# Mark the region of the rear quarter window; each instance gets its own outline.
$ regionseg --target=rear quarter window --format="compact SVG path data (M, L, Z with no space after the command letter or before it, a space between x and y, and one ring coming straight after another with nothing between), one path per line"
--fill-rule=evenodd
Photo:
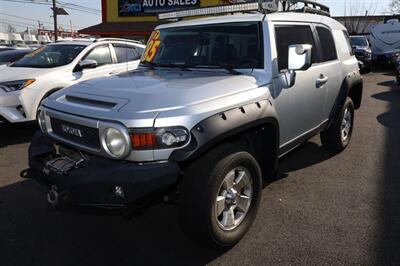
M335 42L331 32L328 28L317 26L316 28L320 40L322 56L322 62L327 62L332 61L337 59L337 54Z

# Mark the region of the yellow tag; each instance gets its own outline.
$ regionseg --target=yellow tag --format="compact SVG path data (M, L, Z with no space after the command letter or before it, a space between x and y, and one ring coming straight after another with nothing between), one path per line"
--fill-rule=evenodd
M157 53L161 43L160 38L160 31L156 30L157 31L153 31L147 44L146 49L142 56L142 60L140 61L152 62L154 59Z

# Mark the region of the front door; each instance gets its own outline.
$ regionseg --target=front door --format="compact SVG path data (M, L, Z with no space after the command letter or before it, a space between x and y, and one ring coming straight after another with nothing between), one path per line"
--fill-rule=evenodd
M313 32L313 28L311 24L295 24L279 23L275 25L276 55L277 55L276 66L279 73L288 69L288 49L289 45L298 44L308 44L312 45L312 66L308 69L304 71L296 71L296 77L295 84L289 88L282 88L281 83L275 78L275 84L274 98L275 106L280 123L280 133L281 131L280 144L281 148L292 143L316 129L323 122L324 118L323 111L324 111L325 89L324 79L321 75L319 63L320 56L317 49L317 41L314 36Z

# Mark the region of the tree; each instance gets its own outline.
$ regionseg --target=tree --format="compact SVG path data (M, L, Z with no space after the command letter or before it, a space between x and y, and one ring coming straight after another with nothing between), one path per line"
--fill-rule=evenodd
M365 0L363 0L359 2L352 2L349 5L347 1L345 1L345 9L344 14L345 18L343 23L347 29L350 34L364 34L368 32L370 26L376 23L368 19L369 16L375 15L378 5L378 1L372 1L367 4Z
M389 7L389 12L392 14L399 14L400 12L400 0L392 0L392 1Z
M12 25L11 24L7 24L6 27L6 32L11 33L12 33L16 32L16 28Z

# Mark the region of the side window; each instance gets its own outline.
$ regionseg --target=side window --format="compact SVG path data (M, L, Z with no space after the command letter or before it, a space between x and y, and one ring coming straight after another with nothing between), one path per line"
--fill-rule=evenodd
M330 30L324 27L321 27L317 26L316 28L320 41L322 53L322 62L326 62L334 60L338 59L337 58L337 53L334 39Z
M351 43L349 33L345 30L343 30L343 33L345 37L348 47L350 55L353 56L354 54Z
M278 63L279 71L283 70L288 68L288 49L289 45L300 44L308 44L312 45L312 63L317 62L315 43L313 35L310 26L298 25L300 26L276 26L275 30L276 36L276 44L278 56Z
M86 59L93 60L97 62L99 67L100 66L109 64L113 64L112 59L109 47L108 45L104 45L96 47L84 58Z
M141 55L137 52L136 48L132 46L128 46L116 44L113 44L113 45L116 55L118 63L128 62L130 61L139 60Z
M140 56L141 57L145 50L145 48L140 47L136 47L136 49Z

